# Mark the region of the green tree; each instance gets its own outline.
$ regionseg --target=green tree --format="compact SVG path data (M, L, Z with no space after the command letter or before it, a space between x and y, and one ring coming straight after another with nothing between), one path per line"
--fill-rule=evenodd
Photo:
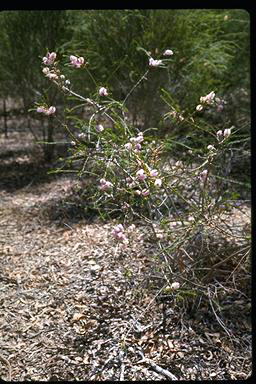
M29 117L28 110L33 107L35 100L40 100L46 93L39 90L47 90L48 103L56 102L56 88L51 86L48 91L49 84L43 77L41 73L41 61L47 50L52 51L57 50L67 38L66 29L66 11L5 11L0 14L1 31L0 40L0 49L2 53L0 72L0 81L3 86L2 97L10 96L16 99L21 98L25 112ZM47 130L47 142L53 141L54 126L50 118ZM46 161L50 161L53 153L53 146L45 145L44 152ZM28 117L28 123L30 126L30 121Z

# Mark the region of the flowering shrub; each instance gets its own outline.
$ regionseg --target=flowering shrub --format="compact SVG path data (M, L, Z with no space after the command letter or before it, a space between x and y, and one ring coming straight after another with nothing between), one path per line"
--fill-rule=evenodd
M229 154L233 127L214 132L214 128L209 132L209 143L198 157L192 148L186 148L186 157L190 160L186 163L182 161L173 161L165 156L165 142L160 140L156 141L149 130L143 132L130 124L125 104L135 88L128 93L123 101L117 101L112 99L107 88L101 85L98 89L94 99L77 94L72 88L71 83L59 67L56 53L48 53L43 59L43 74L59 88L68 99L69 95L79 103L83 103L91 112L88 122L76 117L78 132L72 131L66 122L61 123L70 135L72 147L72 161L80 161L79 177L90 177L93 185L91 199L91 203L103 218L119 217L122 222L114 225L111 235L115 241L128 247L131 240L129 233L134 231L134 222L144 223L148 229L146 237L151 235L158 249L156 256L165 263L166 280L175 280L170 289L178 290L182 281L202 281L202 268L210 265L211 261L205 256L196 269L196 254L189 253L190 245L196 238L207 236L208 230L215 230L218 226L214 218L228 207L225 191L223 160L225 154ZM174 119L180 123L193 124L198 131L205 130L200 124L195 122L197 116L179 110L176 105L169 105L170 111L164 116L164 120ZM195 113L201 113L206 108L217 108L225 102L216 96L215 91L211 91L208 95L200 97L200 103L195 108ZM173 50L167 49L163 53L164 59L154 59L145 51L149 58L148 66L162 70L169 69ZM76 69L88 71L86 60L82 57L70 55L70 66ZM54 107L39 106L36 111L48 115L55 114L58 119L58 110ZM140 79L135 86L140 85Z

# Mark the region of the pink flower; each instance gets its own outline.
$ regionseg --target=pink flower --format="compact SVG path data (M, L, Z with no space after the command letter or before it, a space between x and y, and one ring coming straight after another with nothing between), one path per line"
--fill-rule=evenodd
M158 176L158 171L155 169L154 169L150 171L150 175L151 177L155 177Z
M38 107L37 110L38 113L44 113L45 112L45 108L43 107Z
M181 284L177 282L173 282L171 285L171 289L174 290L179 289L180 285Z
M108 96L108 92L106 88L105 87L101 87L99 90L99 95L102 96Z
M141 144L140 143L136 143L135 146L135 150L137 151L141 150Z
M141 133L140 131L138 135L135 139L135 140L138 144L139 143L143 142L144 139L142 131Z
M77 57L73 55L71 55L70 58L71 65L76 68L80 68L83 64L84 66L85 61L83 57Z
M56 107L52 106L48 108L46 108L42 106L40 107L38 107L37 110L38 113L44 113L46 115L50 115L55 113L56 111Z
M113 186L113 184L109 181L108 181L103 178L103 179L100 180L100 184L101 184L99 188L102 191L106 191L112 188Z
M132 149L132 144L130 143L126 143L124 146L126 150L131 151Z
M54 62L56 58L56 53L54 52L50 53L49 51L44 58L43 56L43 63L46 65L53 65Z
M136 177L137 175L138 180L143 181L144 181L146 177L145 173L143 169L140 169L140 170L136 172Z
M165 56L169 56L173 55L173 51L169 49L165 50L166 51L162 54Z
M152 58L150 58L149 61L149 66L153 67L157 67L162 64L162 60L155 60Z
M159 179L156 179L154 183L155 187L161 188L160 187L162 186L162 180L158 178Z
M55 113L56 111L56 107L52 106L50 106L48 110L46 112L47 115L50 115Z

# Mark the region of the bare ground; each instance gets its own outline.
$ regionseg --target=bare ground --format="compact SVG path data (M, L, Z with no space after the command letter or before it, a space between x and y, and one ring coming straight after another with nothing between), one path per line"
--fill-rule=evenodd
M142 241L127 251L118 248L109 234L114 223L102 223L96 219L90 220L81 218L76 211L75 205L68 205L69 197L77 184L76 180L70 177L42 177L46 170L32 164L30 155L23 150L28 138L19 134L19 141L13 132L8 139L1 138L0 151L2 159L0 189L0 373L1 379L14 381L35 380L55 381L64 380L201 380L228 379L243 380L251 375L251 343L250 298L239 291L227 297L224 305L226 312L225 326L228 332L223 329L215 317L206 310L192 315L181 304L170 302L166 304L165 311L156 298L161 283L152 258L153 245ZM250 209L244 208L237 217L250 226Z

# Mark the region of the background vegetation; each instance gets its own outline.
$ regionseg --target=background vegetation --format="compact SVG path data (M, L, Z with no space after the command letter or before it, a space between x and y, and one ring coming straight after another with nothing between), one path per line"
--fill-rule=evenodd
M128 99L127 104L133 123L144 128L157 127L156 135L184 143L192 142L200 148L204 143L204 138L194 134L193 128L188 124L163 119L163 114L169 110L163 99L163 88L170 93L172 100L181 110L186 109L192 111L201 96L214 89L226 102L222 112L211 117L216 129L234 125L238 129L237 146L245 152L237 151L239 161L234 160L237 171L237 176L241 174L240 164L249 166L250 100L250 57L249 14L243 10L159 10L134 10L77 10L55 11L10 11L0 13L0 47L1 53L0 74L1 96L4 101L9 97L22 101L25 116L33 116L28 112L33 106L35 101L41 100L42 96L50 98L49 103L63 104L62 98L57 99L56 90L44 78L41 73L41 59L45 54L47 49L66 55L73 54L84 56L89 63L90 77L86 71L77 71L76 76L72 78L74 89L84 94L93 95L95 91L95 82L106 85L115 99L123 99L136 83L147 66L147 57L140 47L152 53L153 58L159 58L165 49L173 49L173 60L169 75L170 80L167 87L163 71L151 71L148 76L135 90L132 98ZM57 127L48 126L43 138L51 142L54 138L53 131ZM46 161L51 161L53 146L44 145ZM170 147L173 154L182 148L172 143ZM203 120L210 116L201 115Z

